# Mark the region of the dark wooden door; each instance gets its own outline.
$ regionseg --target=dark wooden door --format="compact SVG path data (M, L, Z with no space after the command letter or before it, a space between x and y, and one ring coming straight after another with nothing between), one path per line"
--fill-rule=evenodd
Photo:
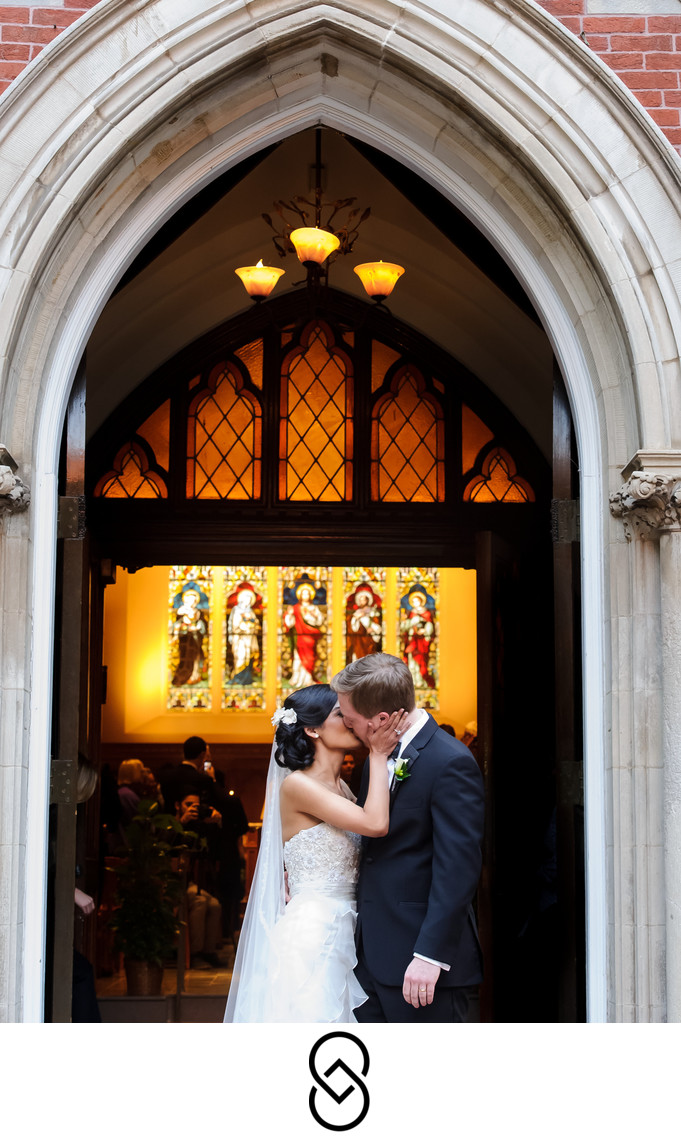
M101 645L103 618L103 590L109 568L93 558L85 521L84 469L85 444L85 368L83 362L74 383L66 416L61 457L56 592L53 727L51 777L45 1019L52 1022L70 1022L71 1014L73 951L75 946L89 961L95 961L96 929L95 916L83 917L74 905L75 886L97 900L99 877L99 786L88 800L78 804L78 770L81 759L97 769L102 692Z
M86 705L83 666L87 607L85 554L84 493L85 421L85 372L82 364L71 392L63 438L60 484L55 626L54 690L50 811L46 989L45 1020L53 1022L70 1022L74 932L74 896L76 871L77 793L78 752L84 748L86 735Z
M481 993L481 1018L486 1021L511 1022L553 1018L548 1009L555 994L537 974L536 946L545 859L545 839L551 820L554 791L552 660L552 613L550 546L546 533L531 545L510 542L489 531L477 535L478 636L478 758L486 783L486 822L483 871L478 899L478 912L485 963L485 980Z

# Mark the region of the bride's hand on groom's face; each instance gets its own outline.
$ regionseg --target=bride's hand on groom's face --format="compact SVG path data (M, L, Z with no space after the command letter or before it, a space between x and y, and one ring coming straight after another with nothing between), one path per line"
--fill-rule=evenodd
M368 740L370 752L381 755L387 759L401 739L409 713L401 709L391 714L375 731L369 726L368 733Z

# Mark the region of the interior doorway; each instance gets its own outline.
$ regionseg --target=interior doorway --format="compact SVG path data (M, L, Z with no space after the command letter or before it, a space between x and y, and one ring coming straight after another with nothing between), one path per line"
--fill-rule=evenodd
M306 576L330 608L326 675L343 666L348 648L347 597L363 580L385 611L382 648L399 653L407 647L399 630L417 593L437 612L429 678L422 677L422 704L461 734L475 719L480 725L475 747L487 785L488 826L478 911L487 964L480 1018L503 1020L579 1018L580 961L572 960L579 937L574 889L561 908L556 864L561 802L555 746L554 559L550 527L553 488L550 469L523 430L471 374L409 329L327 291L323 318L304 301L297 315L289 299L228 324L155 373L111 415L90 446L86 477L89 525L91 623L87 643L90 694L87 751L107 777L133 754L153 770L179 756L178 744L190 734L206 734L257 830L269 744L268 719L282 694L283 611ZM235 704L235 693L253 700L256 684L229 684L235 657L227 658L229 601L256 573L269 608L268 681L261 684L259 708ZM173 611L186 585L205 598L211 581L211 664L206 682L171 661ZM89 810L87 858L102 903L101 806ZM334 439L334 462L328 466L329 439ZM572 833L569 858L580 851ZM301 543L316 556L300 559Z

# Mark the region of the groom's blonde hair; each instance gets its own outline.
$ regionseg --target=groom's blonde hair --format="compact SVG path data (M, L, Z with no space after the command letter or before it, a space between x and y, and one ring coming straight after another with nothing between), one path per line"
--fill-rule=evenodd
M410 712L415 708L415 695L413 681L407 665L399 658L386 653L368 654L353 661L332 678L330 687L337 693L349 695L355 710L366 718L371 718L381 712L391 713L400 709Z

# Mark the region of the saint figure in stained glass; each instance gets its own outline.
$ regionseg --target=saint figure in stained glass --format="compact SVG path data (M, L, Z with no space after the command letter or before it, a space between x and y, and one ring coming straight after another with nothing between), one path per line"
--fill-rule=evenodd
M326 605L326 590L317 589L313 581L303 579L295 587L284 591L284 602L287 606L283 614L283 624L290 640L292 664L290 682L290 687L295 689L318 682L315 676L319 650L319 642L324 630L324 613L320 605Z
M245 583L238 591L235 602L229 612L227 623L227 634L232 657L230 678L229 685L252 685L255 681L256 669L260 674L260 641L261 621L256 610L262 601L249 584ZM228 605L234 599L229 597Z
M369 584L362 584L347 598L346 609L346 662L349 663L359 658L382 650L382 612L381 599L373 590Z
M431 672L429 659L435 633L435 601L424 589L415 584L401 600L401 609L400 630L403 654L412 676L416 688L435 688L435 680Z
M182 586L173 601L174 618L171 636L177 641L178 651L178 662L170 683L176 687L200 683L204 678L205 655L203 645L207 630L207 622L210 605L207 595L191 581Z

